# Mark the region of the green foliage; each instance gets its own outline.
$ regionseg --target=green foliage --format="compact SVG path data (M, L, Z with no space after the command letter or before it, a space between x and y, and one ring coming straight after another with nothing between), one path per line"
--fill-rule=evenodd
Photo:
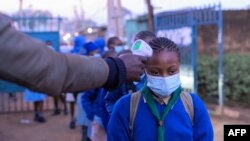
M227 102L234 101L241 102L242 104L250 106L250 70L250 54L241 54L237 53L231 54L233 53L229 54L225 54L224 57L224 87L225 101ZM198 91L200 96L206 100L210 100L216 98L218 98L218 58L213 56L201 55L198 59Z

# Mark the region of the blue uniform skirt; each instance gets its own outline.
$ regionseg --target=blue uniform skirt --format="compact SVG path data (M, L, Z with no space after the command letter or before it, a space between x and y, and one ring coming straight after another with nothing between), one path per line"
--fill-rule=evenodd
M32 91L28 90L25 90L24 94L24 98L23 98L25 102L31 102L44 101L45 100L47 96L45 94Z

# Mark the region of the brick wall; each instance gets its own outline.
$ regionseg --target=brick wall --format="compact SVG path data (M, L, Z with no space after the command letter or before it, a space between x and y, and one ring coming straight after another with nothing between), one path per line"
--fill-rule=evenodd
M250 52L250 10L237 10L231 11L225 11L223 12L224 32L224 48L225 52ZM198 27L198 38L197 42L198 46L198 51L201 53L208 53L213 54L217 52L218 51L217 46L218 48L217 41L217 33L218 31L217 26L213 25L208 25L210 26L202 26Z

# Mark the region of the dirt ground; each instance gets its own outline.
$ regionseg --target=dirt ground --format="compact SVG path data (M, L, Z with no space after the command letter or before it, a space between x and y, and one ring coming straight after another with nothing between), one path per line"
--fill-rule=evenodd
M70 118L71 117L62 115L54 116L51 115L51 112L47 112L45 116L48 122L44 123L38 123L32 121L33 120L33 114L31 113L22 113L10 114L0 115L0 141L80 141L81 139L81 133L80 128L77 128L73 130L68 128L69 124ZM20 121L21 119L25 118L25 117L30 119L33 123L29 124L21 124Z
M214 141L222 141L224 140L223 127L224 125L231 124L250 124L250 118L249 120L235 119L226 117L212 116L211 117L212 121L214 130Z
M53 116L49 115L52 113L47 112L46 115L47 122L43 124L34 122L30 124L21 124L20 121L22 118L27 117L32 120L33 116L32 113L24 113L8 114L0 115L0 141L56 141L79 141L81 140L81 136L80 129L79 127L73 130L72 130L68 128L69 120L69 116L60 115L58 116ZM242 120L225 117L215 116L211 116L211 117L213 124L215 136L214 140L217 141L223 141L223 125L226 124L250 124L250 120Z

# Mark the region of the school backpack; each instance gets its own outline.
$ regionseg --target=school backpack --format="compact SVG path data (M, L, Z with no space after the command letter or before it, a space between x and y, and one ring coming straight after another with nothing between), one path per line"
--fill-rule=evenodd
M134 122L138 107L139 101L141 96L141 92L136 92L131 95L130 104L130 113L129 126L131 138L133 137L133 130ZM193 101L191 95L187 92L183 91L180 95L180 97L182 101L186 111L187 112L192 123L193 126L194 116L194 112Z

